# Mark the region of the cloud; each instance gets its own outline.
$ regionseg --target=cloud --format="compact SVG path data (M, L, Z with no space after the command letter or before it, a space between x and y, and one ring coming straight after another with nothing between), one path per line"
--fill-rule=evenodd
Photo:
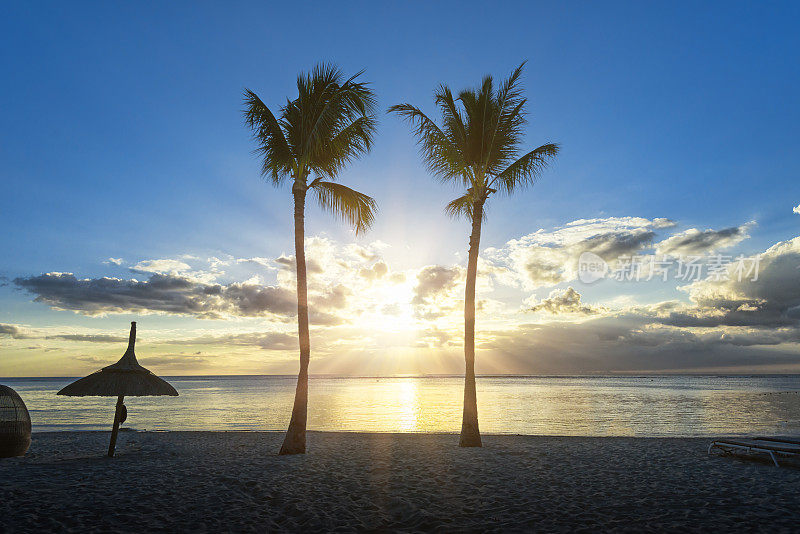
M270 332L266 333L255 333L233 334L221 336L204 336L188 340L176 341L175 344L210 345L237 346L255 346L265 350L297 350L299 346L297 336L280 332Z
M433 327L420 333L417 340L412 346L416 348L439 348L444 346L453 344L452 340L453 336L448 332L435 327Z
M155 260L147 260L139 262L131 268L131 271L136 272L150 273L171 274L177 274L191 270L191 266L184 262L172 259L157 259Z
M728 331L694 332L690 329L648 325L648 318L623 316L592 319L581 323L564 322L522 325L513 329L483 333L485 340L478 345L483 354L491 354L490 361L478 355L478 373L496 372L497 367L506 373L527 374L612 374L622 372L647 372L719 370L742 367L753 370L763 366L800 366L800 353L795 349L773 347L781 342L799 339L796 330L767 334L757 330L736 328ZM762 349L757 345L769 345Z
M676 234L656 244L656 255L670 255L675 257L685 255L702 255L712 253L732 247L749 237L747 231L754 223L749 223L744 225L717 230L709 229L701 231L695 228Z
M78 355L73 357L73 359L84 362L90 363L96 365L107 365L111 363L108 359L95 356L87 355Z
M177 368L187 368L207 367L213 364L213 361L209 358L197 355L175 354L162 354L164 355L139 357L137 359L139 363L146 367ZM72 359L83 362L89 363L96 366L104 366L113 363L109 359L88 355L72 356Z
M273 261L283 270L290 271L294 274L296 271L296 264L294 255L290 256L281 255ZM306 259L306 267L307 273L322 273L324 268L314 259L307 256Z
M195 355L173 354L165 354L165 355L142 357L138 358L139 362L146 367L173 367L178 368L201 367L206 367L214 363L208 358Z
M479 372L535 374L646 372L686 370L800 370L800 238L776 244L760 256L758 278L746 273L742 280L735 279L736 259L722 269L728 280L703 279L676 289L662 302L641 305L637 299L649 299L650 293L636 292L589 304L575 288L566 284L536 293L548 296L524 300L539 324L518 324L531 318L519 313L523 287L568 281L576 275L577 257L586 249L613 259L614 255L642 255L664 244L683 249L721 250L746 234L747 224L731 229L660 234L675 225L666 219L621 218L578 220L549 231L541 230L486 251L479 260L478 294L479 326L477 334ZM380 255L380 247L338 244L326 238L308 238L307 253L316 263L308 279L311 322L330 326L312 331L319 372L373 373L414 372L456 372L464 365L459 347L463 333L464 267L432 264L395 273ZM196 258L181 257L174 260L192 268L175 273L152 272L144 280L111 278L79 278L70 273L52 273L15 279L13 283L46 305L87 315L122 313L162 313L204 318L269 318L263 332L218 334L158 343L176 353L188 345L205 351L204 344L221 356L209 360L209 366L243 365L250 353L253 362L268 362L270 372L297 366L282 353L298 350L292 319L296 314L294 259L285 255L276 259L224 257L209 267ZM0 325L0 336L26 335L52 341L46 345L66 347L68 342L125 342L121 337L83 330L24 330L14 325ZM199 361L180 364L181 358L208 357L187 349L186 354L166 354L163 364L175 369L206 365ZM218 268L219 283L197 278L196 273ZM143 267L155 269L184 268L176 264L145 263ZM236 321L237 326L251 331L254 322ZM170 334L155 334L162 341Z
M763 253L748 260L731 261L725 265L724 277L718 280L701 280L680 288L687 292L696 308L681 313L670 314L669 323L678 326L713 326L722 325L745 326L780 326L795 325L800 322L800 236L790 240L775 244Z
M122 313L159 313L196 316L202 318L220 318L224 316L256 317L273 314L289 316L296 313L295 293L279 287L234 283L227 285L201 283L181 276L152 274L147 281L127 280L112 278L78 279L71 273L55 273L15 279L14 283L35 296L34 301L44 303L56 309L69 310L89 316Z
M651 247L656 231L676 225L672 220L660 218L650 219L635 217L611 217L603 219L580 219L549 231L541 229L518 239L510 240L502 248L487 248L484 255L487 271L502 284L529 290L571 281L577 279L577 261L582 252L593 252L612 265L619 256L629 256Z
M800 214L800 203L799 205L793 208L793 213L798 214Z
M31 337L23 332L20 328L14 325L0 323L0 336L8 336L14 339L26 339Z
M418 282L414 290L413 304L424 304L453 288L461 277L464 271L458 266L446 267L439 265L431 265L421 269L417 276Z
M107 264L119 266L123 264L124 260L121 258L116 258L110 257L102 263Z
M240 258L235 261L238 263L253 264L262 267L266 268L270 270L274 270L273 260L263 257L253 257L251 258Z
M600 313L601 309L586 305L581 303L581 295L571 286L564 290L554 290L550 293L549 297L537 303L533 301L528 311L535 312L545 312L554 315L572 314L583 315L591 315Z
M205 319L219 319L227 317L270 317L285 321L297 315L295 264L294 256L282 255L274 259L255 257L236 258L228 255L203 260L195 256L183 255L172 259L143 260L133 265L132 272L148 273L144 280L131 277L80 278L71 273L52 273L17 278L14 283L32 295L34 300L60 310L69 310L89 316L128 313L156 313L192 316ZM309 313L311 322L317 325L333 326L358 319L361 323L381 321L381 307L376 303L397 305L399 311L410 315L411 305L403 297L408 276L416 276L416 270L394 273L380 256L380 251L386 246L376 242L366 246L352 244L341 246L327 238L311 237L306 239ZM274 275L274 282L264 281ZM264 267L273 272L265 274ZM408 300L412 293L409 286Z
M14 279L14 283L35 296L34 301L46 304L55 309L72 311L89 316L129 313L156 313L193 316L203 319L220 319L226 317L275 317L285 319L296 315L297 305L295 292L279 286L268 286L250 283L210 284L180 276L159 274L153 274L145 281L111 278L79 279L71 273L48 273L38 276ZM341 323L341 318L329 312L343 306L344 289L338 286L312 296L310 318L312 323L320 325L333 325Z
M335 309L339 310L344 309L347 305L347 297L352 294L352 291L347 287L341 284L339 284L329 289L326 294L318 296L312 300L313 307L327 309Z
M493 365L499 365L503 372L549 374L725 370L800 369L800 258L800 237L773 245L756 259L745 261L731 260L725 267L723 276L697 281L682 288L690 297L689 303L672 300L644 306L631 305L613 312L608 310L580 322L563 321L524 325L497 331L479 333L479 348L491 354ZM558 314L565 310L581 310L580 295L571 288L563 291L553 291L548 299L532 303L536 310ZM746 267L740 280L737 271L743 263ZM483 367L480 372L498 372L495 368Z
M428 265L419 270L416 277L417 283L412 289L413 295L410 303L415 317L426 321L432 321L447 316L457 307L463 303L463 283L465 276L465 269L459 266L448 267L440 265ZM477 301L478 308L482 302Z
M359 274L364 278L370 280L380 279L387 275L389 271L388 265L383 261L379 260L370 267L367 267L360 269Z
M124 343L128 341L127 337L99 334L61 334L57 335L46 336L44 339L58 339L70 341L100 343Z
M44 335L36 333L28 333L24 332L18 327L14 325L4 324L0 324L0 336L7 335L15 339L33 339L60 340L82 342L109 343L123 343L128 341L127 337L116 336L103 334L62 334Z

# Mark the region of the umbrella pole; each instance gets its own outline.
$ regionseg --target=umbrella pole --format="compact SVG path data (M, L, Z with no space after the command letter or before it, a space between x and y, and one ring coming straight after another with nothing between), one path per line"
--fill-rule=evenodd
M114 422L109 446L108 453L108 457L113 457L115 452L115 448L119 429L123 403L124 395L119 395L117 401Z

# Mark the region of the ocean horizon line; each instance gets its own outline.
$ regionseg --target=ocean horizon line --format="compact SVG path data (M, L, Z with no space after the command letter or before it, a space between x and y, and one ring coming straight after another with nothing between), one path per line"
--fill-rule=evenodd
M695 372L621 373L591 374L475 374L476 378L501 378L505 379L516 378L643 378L676 377L740 378L755 377L799 377L800 373L729 373ZM463 378L464 374L419 374L353 375L314 373L310 373L308 378L341 379L387 379L410 378ZM298 379L296 374L224 374L161 375L165 378L172 379L191 378L195 379L210 378L275 378ZM0 380L15 380L60 379L71 380L81 378L77 375L50 375L46 376L0 376Z

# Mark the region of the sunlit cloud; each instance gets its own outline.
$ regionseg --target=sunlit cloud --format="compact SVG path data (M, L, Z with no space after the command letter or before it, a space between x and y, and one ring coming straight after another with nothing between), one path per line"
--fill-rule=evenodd
M674 226L674 222L664 218L650 219L635 217L611 217L603 219L580 219L549 231L542 229L522 237L508 241L502 248L487 248L484 255L491 272L499 282L529 290L571 281L577 279L577 261L582 252L592 252L612 265L618 257L634 254L651 247L657 231Z
M190 270L192 268L189 265L181 261L172 259L158 259L156 260L149 260L141 261L131 268L132 271L149 273L172 274L176 275Z
M537 301L534 296L524 301L528 306L527 310L531 312L543 312L552 315L594 315L600 313L604 310L602 307L597 307L584 304L581 300L581 295L571 286L564 290L554 289L547 298Z
M758 279L735 277L735 254L730 251L747 238L752 223L720 230L675 230L676 223L667 219L613 217L574 221L552 229L541 229L480 253L477 295L477 370L483 373L599 373L727 368L750 362L750 366L800 365L800 237L771 246L760 257ZM184 255L134 262L133 270L147 275L146 279L101 277L87 278L59 272L16 278L13 283L41 304L91 317L151 314L172 316L187 321L188 328L146 330L142 337L153 368L173 372L223 371L278 373L296 373L296 281L293 255L284 253L274 258ZM340 243L324 236L310 236L306 242L313 359L312 372L363 375L461 372L463 368L463 319L465 268L460 264L431 264L398 270L385 258L386 243ZM644 260L658 250L670 254L727 252L726 280L670 281L668 298L660 301L643 300L639 285L603 280L590 287L576 283L576 259L587 249L614 264L618 255L637 255ZM64 327L38 328L2 323L0 341L15 363L36 354L52 354L88 368L115 359L126 339L117 331ZM215 324L213 333L191 322L198 319Z

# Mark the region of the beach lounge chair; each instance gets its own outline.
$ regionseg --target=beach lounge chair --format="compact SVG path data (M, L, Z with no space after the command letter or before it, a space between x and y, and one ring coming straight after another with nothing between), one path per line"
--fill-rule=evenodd
M800 441L788 438L754 437L756 438L728 439L721 439L713 441L709 447L708 452L710 455L713 449L718 449L727 454L732 454L738 452L748 454L755 453L768 454L776 466L780 466L778 459L800 459Z

